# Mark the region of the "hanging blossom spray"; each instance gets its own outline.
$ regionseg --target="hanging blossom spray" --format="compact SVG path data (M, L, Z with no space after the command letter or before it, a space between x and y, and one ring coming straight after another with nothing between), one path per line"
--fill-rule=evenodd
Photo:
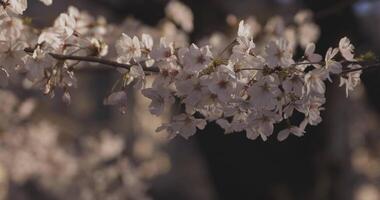
M115 59L107 59L108 46L105 42L109 35L109 27L103 18L95 18L73 7L69 8L67 12L61 13L52 26L41 30L34 29L21 16L27 6L27 0L1 0L0 6L0 81L3 86L13 77L22 75L25 84L42 89L44 93L53 97L58 89L63 91L63 101L70 102L71 97L69 89L77 86L76 71L82 63L96 63L115 68L121 75L110 95L104 100L104 104L118 106L122 112L126 113L127 94L126 89L132 86L150 100L149 110L154 115L160 116L166 108L178 103L183 105L183 111L174 115L170 121L157 128L157 131L167 131L171 137L178 135L188 138L196 133L197 129L204 129L208 122L216 122L226 133L245 132L248 139L261 138L265 140L272 135L275 124L283 124L285 128L276 135L281 142L290 135L302 136L308 124L314 126L322 122L320 114L325 102L326 82L339 79L339 85L345 87L347 94L359 84L362 71L379 65L354 55L354 47L347 37L342 38L337 46L329 48L323 56L315 52L316 47L314 43L319 35L319 29L312 21L312 12L302 11L295 16L296 28L286 27L282 18L278 17L271 18L260 34L261 28L253 18L240 21L237 34L231 43L218 53L212 45L199 46L195 44L179 45L164 37L158 39L146 33L134 36L122 33L114 45L117 55ZM194 16L188 8L176 1L172 1L166 9L167 14L187 33L193 29L192 21ZM295 58L294 53L298 45L304 49L303 57ZM295 123L294 113L302 114L303 119ZM153 77L153 82L149 87L146 83L146 76ZM51 1L43 0L43 4L50 5Z

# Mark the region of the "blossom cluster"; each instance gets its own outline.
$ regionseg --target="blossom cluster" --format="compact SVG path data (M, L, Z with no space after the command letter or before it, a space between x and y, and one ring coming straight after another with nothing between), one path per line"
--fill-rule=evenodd
M281 142L290 135L303 136L307 125L318 125L322 120L320 114L325 102L325 81L333 81L334 76L340 77L340 86L345 86L347 94L358 85L362 68L353 53L354 47L347 37L342 38L337 47L329 48L323 56L315 52L315 41L319 35L319 29L312 21L312 13L305 11L295 15L296 28L287 28L281 17L275 17L266 24L263 38L260 42L256 41L260 31L251 26L252 22L240 21L238 28L237 35L225 50L218 53L209 45L199 46L195 44L180 46L164 37L158 40L149 34L134 35L122 34L115 44L117 58L113 60L100 60L108 53L108 45L104 42L107 37L107 25L103 18L95 18L71 6L66 13L60 14L53 26L39 31L27 25L17 15L22 13L26 4L16 0L3 2L3 13L0 19L0 48L1 82L6 82L16 71L26 75L26 84L43 88L44 93L54 96L56 89L63 89L63 100L70 102L69 88L77 85L74 73L77 65L85 61L102 63L115 67L121 74L121 87L105 99L105 104L120 106L122 112L126 112L127 88L131 85L152 101L148 109L153 115L160 116L165 109L176 103L184 105L183 111L174 115L171 121L162 125L157 131L166 130L172 137L179 135L187 138L195 134L198 129L204 129L208 122L216 122L226 133L245 132L249 140L261 137L264 141L273 134L274 125L283 124L286 128L278 133L277 137ZM187 33L194 27L185 19L192 18L191 13L183 6L174 1L166 8L169 16L181 15L175 20ZM305 49L304 54L300 59L294 56L298 44ZM144 84L148 75L153 77L154 81L151 85ZM302 114L303 120L292 116L297 113ZM175 12L176 8L184 12Z
M285 122L287 128L279 132L277 138L282 141L290 134L302 136L307 125L318 125L321 121L320 112L325 101L325 80L332 80L332 75L340 75L340 86L345 85L347 93L355 87L360 80L360 71L353 71L345 74L343 70L361 68L355 61L353 53L353 46L347 37L341 39L338 48L329 48L324 57L314 52L316 47L312 42L307 45L303 57L296 62L293 57L293 53L287 41L283 39L275 40L268 43L262 51L256 51L249 26L242 21L239 26L237 39L232 48L232 53L226 60L211 53L209 46L198 47L196 44L176 50L172 44L162 39L154 49L141 45L151 53L147 55L140 55L139 50L133 52L123 51L119 52L119 58L124 58L128 55L126 60L140 63L139 60L154 60L154 65L160 71L151 87L142 90L143 95L152 100L150 110L153 115L160 115L163 111L165 106L169 106L174 103L176 99L185 106L185 112L173 117L172 121L160 127L157 131L166 130L173 136L179 134L186 138L191 136L199 129L203 129L208 122L215 121L228 133L245 131L248 138L255 139L259 136L265 141L273 132L274 124ZM140 81L144 79L143 70L138 63L131 68L130 75ZM136 49L131 39L124 40L129 36L124 36L117 44L128 49ZM293 124L292 116L294 112L302 113L304 117L300 124ZM338 62L338 52L341 59ZM138 39L134 37L136 45ZM139 42L144 45L143 39Z

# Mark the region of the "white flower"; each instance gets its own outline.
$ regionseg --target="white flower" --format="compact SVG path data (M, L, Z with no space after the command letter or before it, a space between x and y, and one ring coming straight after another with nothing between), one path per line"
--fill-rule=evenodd
M21 19L14 17L6 17L0 20L0 40L9 40L14 41L19 38L22 34L23 28L24 30L24 25Z
M295 101L291 99L288 98L284 99L289 101L289 103L283 108L282 112L284 119L286 119L290 118L293 114L294 109L298 109L297 110L301 107L303 103L303 99L301 100L297 100Z
M295 135L299 137L303 136L304 132L304 130L296 126L292 126L288 128L283 130L278 133L277 138L280 141L282 141L286 139L289 135L290 134L291 134Z
M181 97L184 97L183 102L187 105L196 106L201 100L206 93L207 91L207 85L203 85L201 79L197 77L194 77L183 80L179 80L175 82L175 84L177 91L177 95Z
M254 140L255 139L259 136L263 139L261 140L266 141L269 136L272 135L274 127L274 123L278 120L279 120L279 116L273 112L265 111L265 112L257 114L255 114L250 117L251 123L250 121L251 126L246 129L246 132L247 138Z
M305 76L306 93L308 94L312 93L323 94L325 93L325 84L323 80L325 79L326 75L326 71L325 71L321 69L315 69L313 70L308 72Z
M141 47L147 50L152 51L153 47L153 40L151 36L147 34L143 33L141 39L141 45L142 43Z
M315 125L319 124L322 120L321 116L320 115L320 111L324 109L323 108L322 106L325 102L325 98L324 97L316 96L311 96L303 100L304 101L301 107L297 108L298 111L304 113L307 121L310 125Z
M350 42L350 40L346 37L345 37L341 39L339 43L339 50L344 58L349 61L355 61L353 53L354 49L354 47Z
M76 24L75 18L65 13L63 13L54 21L54 26L43 31L42 32L38 38L38 43L40 44L44 43L44 44L48 43L52 49L56 50L62 48L65 41L66 40L74 34L74 31Z
M342 71L342 67L341 63L337 62L338 61L333 60L335 56L336 56L339 51L337 48L331 49L333 48L329 48L326 54L325 59L325 68L327 69L328 73L337 74L341 73ZM331 81L329 74L328 74L327 78Z
M135 36L132 38L127 35L123 33L121 37L116 43L116 45L115 45L118 56L117 61L123 63L128 63L134 58L138 59L141 55L140 43L139 39Z
M279 66L285 68L291 65L292 64L294 64L294 60L292 59L293 55L290 48L288 47L288 43L285 39L282 39L278 40L269 42L265 49L265 59L269 67L273 68Z
M6 70L8 74L12 74L17 68L24 65L24 63L23 59L26 55L24 51L25 44L23 43L13 43L10 41L0 41L0 67L1 67Z
M181 114L174 117L173 118L172 122L168 124L162 124L164 125L160 127L155 131L159 132L166 129L170 136L168 137L172 138L179 134L180 135L185 138L188 139L188 138L196 133L197 129L204 129L207 123L204 119L197 119L192 116L185 114Z
M151 88L143 89L142 92L143 95L148 98L151 99L151 102L149 106L149 109L151 113L157 116L161 115L163 113L165 104L169 103L170 104L174 103L174 98L168 88L159 87L157 88Z
M71 18L75 20L75 23L71 28L76 31L75 32L81 34L79 35L84 35L89 33L93 27L95 30L97 25L94 18L87 13L86 12L82 12L77 8L73 6L69 6L67 13Z
M239 38L243 38L252 39L252 31L250 25L249 25L243 22L245 21L243 19L241 22L240 20L238 31L238 36Z
M166 86L173 82L176 77L179 73L180 69L178 65L174 62L170 62L162 61L156 64L157 67L159 68L160 72L156 77L156 78L153 83L153 86Z
M74 17L69 15L65 13L61 13L58 18L55 20L54 24L54 28L58 29L62 29L67 37L71 36L74 32L76 25L76 21Z
M185 54L183 59L185 72L189 73L190 74L194 74L199 72L206 68L209 65L212 60L212 54L208 46L202 47L203 48L199 48L194 44L192 44L189 49L189 51Z
M313 43L309 43L306 47L305 52L304 54L306 59L310 62L316 63L314 62L320 62L322 60L322 56L313 52L315 52L315 44Z
M255 47L255 43L254 45L253 40L246 37L238 37L237 39L238 45L235 45L233 48L233 53L236 54L243 56L245 56L251 53L251 52Z
M282 83L282 86L284 90L286 93L290 93L294 94L298 97L302 97L304 93L304 86L303 77L301 77L297 75L294 75L290 77L285 79Z
M154 60L159 61L169 61L174 59L176 57L172 54L174 54L174 44L172 43L168 43L166 40L166 38L162 38L161 37L159 46L155 46L152 51L150 55Z
M43 79L44 77L44 70L48 68L53 66L53 63L56 61L52 57L44 52L40 48L36 48L38 49L35 49L32 56L27 56L25 64L25 69L28 71L27 78L33 82L39 81Z
M245 130L248 124L247 120L250 112L249 105L245 100L239 100L234 102L236 102L236 104L231 104L230 103L231 107L224 108L224 114L223 112L224 117L232 117L232 120L230 124L227 120L223 125L216 122L224 129L230 129L231 129L235 132L240 132ZM222 126L224 125L228 127L225 128ZM229 132L226 130L226 134L227 133Z
M348 93L349 91L354 89L360 82L360 78L361 72L359 69L358 71L352 72L346 73L348 74L343 74L340 78L340 82L339 86L341 87L341 86L345 85L346 89L346 95L348 98ZM359 65L355 64L350 64L352 65L348 65L348 69L358 69L363 68Z
M198 110L206 119L211 121L216 120L222 117L223 113L223 106L219 100L218 101L217 95L210 92L207 92L203 97L197 108L197 112Z
M223 119L220 119L216 120L216 122L220 127L224 129L225 133L226 134L233 133L235 131L232 126L230 122L228 122L228 120L221 118Z
M9 0L5 1L1 1L0 6L0 15L5 14L12 14L12 13L20 15L27 9L27 0Z
M46 44L50 45L51 48L56 49L60 48L64 42L65 39L67 39L67 36L64 29L61 29L51 28L46 30L41 33L38 39L38 43L47 45Z
M225 103L229 101L234 94L236 87L236 78L231 66L221 65L222 66L218 66L218 70L215 72L211 74L210 82L208 85L209 90L213 93L217 95L217 96L220 101Z
M106 105L119 106L120 106L119 110L120 108L121 113L125 114L127 111L127 93L124 91L119 91L111 94L105 99L103 103Z
M133 78L133 80L136 80L136 82L134 86L134 88L139 90L145 87L145 73L143 69L140 65L135 65L130 68L129 76Z
M277 104L277 98L281 92L278 87L278 80L272 76L264 76L263 79L255 83L248 89L248 93L250 97L249 101L255 109L265 109L269 110L274 109Z

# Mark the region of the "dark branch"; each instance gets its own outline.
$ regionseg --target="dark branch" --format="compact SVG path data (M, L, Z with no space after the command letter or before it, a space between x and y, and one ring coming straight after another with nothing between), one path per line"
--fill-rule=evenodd
M69 55L65 55L53 53L49 53L49 55L58 60L68 60L81 61L88 62L97 63L116 68L120 68L129 69L134 65L132 64L125 64L97 57L91 56L81 56ZM142 66L143 70L147 72L159 72L159 69L156 67L150 67ZM27 48L23 50L28 53L33 53L34 50L29 48Z

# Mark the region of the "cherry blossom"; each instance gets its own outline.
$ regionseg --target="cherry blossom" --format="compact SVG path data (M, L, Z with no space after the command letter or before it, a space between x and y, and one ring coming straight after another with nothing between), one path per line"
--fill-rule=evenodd
M313 63L320 62L322 60L322 56L318 54L315 53L315 44L313 43L309 43L306 47L305 52L305 56L308 61Z
M339 50L344 58L349 61L355 61L353 53L354 49L354 47L351 43L350 40L346 37L345 37L341 39L339 43Z
M192 74L194 73L198 73L206 68L211 62L212 58L212 54L208 46L207 46L200 48L198 47L194 44L192 44L189 49L185 54L183 59L184 65L184 70L188 73Z
M273 68L279 66L287 67L294 63L292 56L293 56L291 50L288 45L288 41L281 39L283 40L272 41L267 45L265 50L266 56L265 54L265 59L269 67Z
M128 63L134 58L138 58L141 56L141 52L140 43L139 39L135 36L132 38L125 34L123 34L121 38L117 41L116 46L116 50L119 56L117 60L120 62L127 63Z
M0 15L7 14L16 14L21 15L27 8L27 0L6 0L0 2Z
M292 126L288 128L283 130L278 133L277 138L279 141L283 141L284 140L291 134L298 136L298 137L303 136L304 130L303 130L296 126Z
M280 16L271 17L263 28L253 17L234 22L238 29L229 41L227 35L220 33L218 39L209 38L210 42L188 44L186 32L191 32L193 25L193 17L189 9L177 1L171 1L166 8L166 15L171 21L165 19L161 28L152 28L135 21L127 21L120 27L108 24L103 17L95 17L74 7L69 7L67 11L58 15L52 26L38 31L29 24L23 23L20 16L27 7L26 0L9 0L0 2L0 13L4 16L0 17L0 82L3 86L16 75L31 87L38 87L46 94L53 97L57 90L62 91L62 100L69 103L71 99L70 89L77 86L76 72L83 67L91 67L98 63L119 71L119 77L103 104L119 107L122 113L126 113L129 87L139 91L151 102L148 108L153 115L160 116L167 111L175 103L181 103L183 109L173 111L171 120L159 127L156 131L167 131L171 137L178 135L188 138L205 127L207 122L216 122L227 133L244 132L249 139L260 138L265 141L272 135L277 124L288 125L277 134L277 139L283 141L291 134L302 137L308 125L316 125L322 122L321 112L325 103L326 81L333 81L339 76L340 86L344 86L347 94L359 84L363 61L355 59L354 47L347 37L342 38L337 47L331 46L324 55L316 54L316 41L320 33L319 27L314 23L311 11L302 11L294 17L294 23L290 25ZM303 119L295 120L293 115L302 115ZM303 56L298 53L299 46L304 50ZM49 6L51 1L46 0L42 2ZM298 126L293 125L295 121L302 121ZM178 29L173 21L181 27L184 31ZM88 62L92 64L82 65Z
M354 72L350 72L340 77L340 82L339 86L341 87L341 86L345 85L346 89L346 95L348 98L349 91L355 90L353 89L360 83L360 79L361 71L356 71ZM352 64L347 67L350 69L360 69L361 67L361 66L356 64Z
M206 125L206 121L202 119L197 119L191 116L185 114L181 114L179 115L174 117L174 121L169 124L165 124L161 127L159 127L157 131L160 131L165 129L170 133L170 137L173 137L179 134L180 135L185 138L188 138L196 133L197 128L200 129L204 129Z

